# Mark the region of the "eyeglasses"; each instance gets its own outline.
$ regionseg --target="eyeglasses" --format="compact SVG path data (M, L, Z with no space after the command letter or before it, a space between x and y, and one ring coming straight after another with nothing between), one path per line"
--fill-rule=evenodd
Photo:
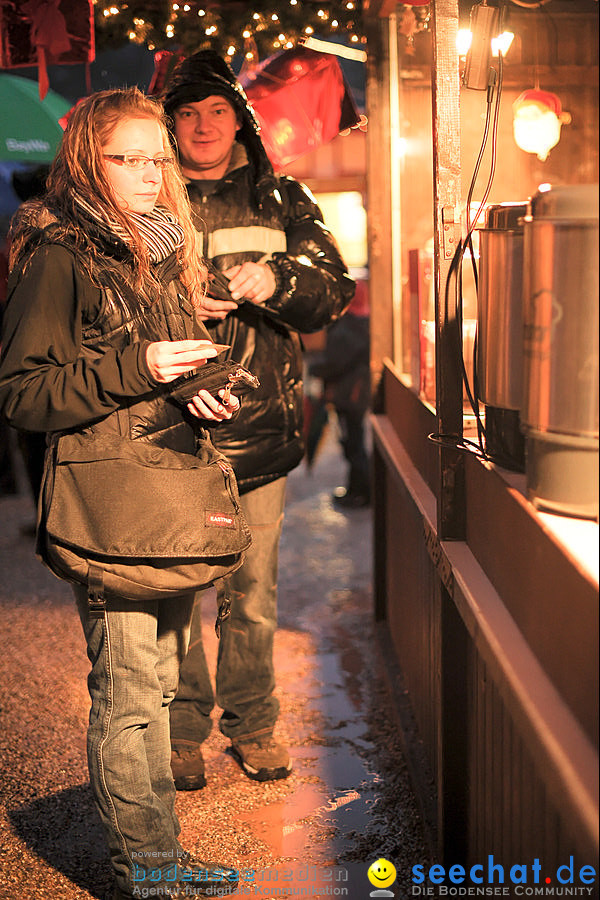
M121 155L113 154L105 154L104 158L117 162L123 165L127 168L134 171L140 171L144 169L152 162L158 170L163 170L174 164L174 157L168 157L150 158L146 156L125 154Z

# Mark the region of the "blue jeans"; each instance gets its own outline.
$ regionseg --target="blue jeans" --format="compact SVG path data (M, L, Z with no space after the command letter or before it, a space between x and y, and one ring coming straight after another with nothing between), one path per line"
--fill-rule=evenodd
M74 591L85 635L91 667L88 682L91 704L87 741L90 782L107 840L116 881L125 894L144 884L140 874L145 869L154 874L147 884L155 889L160 883L169 884L168 874L183 852L178 840L180 828L175 812L175 792L170 765L169 705L176 692L180 665L187 651L193 594L163 601L138 602L126 600L107 601L107 609L101 618L89 617L85 587L74 586Z
M226 579L232 603L230 616L223 625L219 644L216 677L216 702L223 711L220 720L220 731L232 740L272 734L279 712L279 702L273 694L275 683L273 660L273 641L277 623L277 586L279 545L283 523L286 479L282 478L242 495L241 504L253 538L242 567ZM188 654L181 668L178 692L170 710L172 738L202 743L211 731L211 711L216 703L202 641L201 593L194 604Z

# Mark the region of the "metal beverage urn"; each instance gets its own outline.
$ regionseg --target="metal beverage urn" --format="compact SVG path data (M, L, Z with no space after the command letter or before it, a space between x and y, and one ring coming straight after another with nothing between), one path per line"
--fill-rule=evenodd
M485 226L479 230L480 256L480 269L478 299L478 336L477 367L479 398L485 405L485 425L486 451L500 464L521 471L525 469L525 444L520 425L520 413L523 391L523 310L522 306L523 272L524 217L528 209L527 202L493 204L486 209Z
M524 229L524 393L522 421L526 437L526 478L528 498L540 510L591 519L598 519L598 441L599 427L598 352L599 303L598 280L598 184L540 188L530 201Z

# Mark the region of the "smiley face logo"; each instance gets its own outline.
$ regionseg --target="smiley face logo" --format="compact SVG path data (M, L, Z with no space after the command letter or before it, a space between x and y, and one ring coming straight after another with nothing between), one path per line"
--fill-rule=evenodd
M368 878L372 885L378 888L385 888L391 885L395 880L397 876L396 870L393 864L386 859L380 858L371 864L368 870Z

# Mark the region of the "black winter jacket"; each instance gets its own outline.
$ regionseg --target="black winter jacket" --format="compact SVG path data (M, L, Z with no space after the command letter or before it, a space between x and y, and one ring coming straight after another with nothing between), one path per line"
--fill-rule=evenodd
M58 239L55 224L34 232L24 263L12 270L8 285L8 300L4 316L0 373L0 410L13 426L30 431L57 432L71 430L115 431L131 439L148 440L160 446L192 454L199 450L199 442L209 440L208 432L192 423L176 404L168 400L165 386L154 381L146 365L146 348L152 341L210 337L198 321L178 279L179 265L173 254L155 267L157 280L141 292L131 288L130 250L117 239L110 245L96 235L93 242L103 250L94 265L94 279L90 278L67 237Z
M293 179L266 174L256 184L243 146L236 143L229 171L207 195L202 181L189 182L188 191L199 231L205 235L205 254L221 271L246 261L267 262L275 274L278 289L263 307L244 302L223 321L205 322L215 342L232 345L227 355L244 365L260 378L261 388L244 397L240 414L234 421L223 422L213 434L214 444L232 461L242 493L286 474L302 460L303 452L302 348L300 334L320 330L342 314L354 295L355 286L340 255L335 240L323 223L321 213L309 190Z

